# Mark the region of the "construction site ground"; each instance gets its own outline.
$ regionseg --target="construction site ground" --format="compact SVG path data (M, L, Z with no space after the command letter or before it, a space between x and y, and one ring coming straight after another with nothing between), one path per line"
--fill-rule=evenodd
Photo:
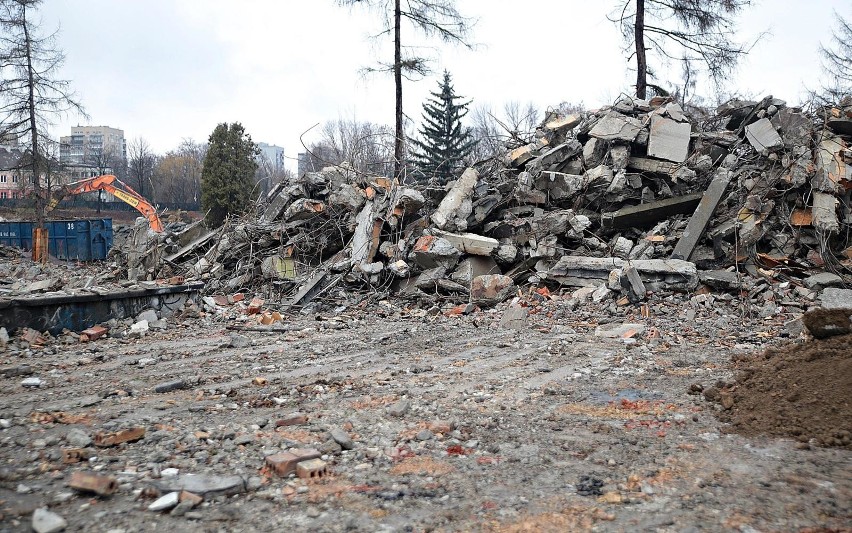
M3 351L0 405L0 531L29 531L33 510L44 506L65 518L69 531L588 531L849 531L852 525L852 450L849 445L850 337L834 337L837 374L827 395L840 416L833 447L822 447L801 428L797 438L736 434L717 416L737 410L730 394L715 402L707 390L736 390L737 365L762 360L765 348L804 341L784 329L785 314L755 319L737 298L712 303L678 294L653 296L645 308L586 302L574 311L567 296L529 304L530 317L515 330L499 325L508 306L456 316L435 309L382 302L315 315L295 315L265 331L249 322L212 316L166 320L165 330L151 330L142 338L106 338L64 345L59 338L36 349ZM328 474L316 481L280 477L266 465L265 456L293 448L318 448L327 462ZM243 482L222 493L207 492L201 505L157 512L147 509L174 481L197 475L201 492L237 475ZM62 451L87 436L137 426L147 431L141 440L110 447L89 447L89 460L64 465ZM67 482L77 470L116 477L119 489L109 497L74 491ZM758 391L797 413L819 418L809 394L782 394L766 378ZM25 377L40 377L41 387L23 388ZM156 386L178 380L177 390L155 392Z

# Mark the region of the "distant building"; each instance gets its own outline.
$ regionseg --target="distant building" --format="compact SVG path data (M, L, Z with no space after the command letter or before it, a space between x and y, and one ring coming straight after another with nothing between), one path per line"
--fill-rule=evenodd
M22 169L24 153L20 149L6 146L0 147L0 200L18 198L22 196L26 188L25 177L31 174Z
M285 163L284 148L279 146L269 144L261 142L256 144L261 154L258 157L258 165L263 166L267 161L269 165L269 172L272 174L282 173L285 168Z
M60 137L60 164L64 166L72 179L78 179L98 175L104 173L115 173L118 167L125 164L126 158L126 143L123 130L106 126L79 126L71 128L71 135Z

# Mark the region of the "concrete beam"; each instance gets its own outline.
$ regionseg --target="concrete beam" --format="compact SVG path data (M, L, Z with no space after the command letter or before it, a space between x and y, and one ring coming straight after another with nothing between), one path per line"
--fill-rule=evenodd
M694 212L704 194L702 193L692 194L623 208L611 213L603 213L602 218L603 227L616 229L650 225L678 214L688 214Z
M678 259L689 260L696 246L706 231L710 221L732 177L731 173L727 169L719 168L704 194L698 206L689 221L687 227L672 254L672 259Z

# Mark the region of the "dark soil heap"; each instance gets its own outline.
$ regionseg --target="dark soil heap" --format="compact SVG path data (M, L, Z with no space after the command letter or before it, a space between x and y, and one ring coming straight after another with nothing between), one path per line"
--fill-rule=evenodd
M727 431L748 435L768 435L794 438L801 442L813 442L817 445L852 449L852 335L842 335L800 344L793 344L771 349L740 362L743 367L735 382L720 394L723 400L727 397L734 401L722 402L725 409L720 416L722 420L731 424Z

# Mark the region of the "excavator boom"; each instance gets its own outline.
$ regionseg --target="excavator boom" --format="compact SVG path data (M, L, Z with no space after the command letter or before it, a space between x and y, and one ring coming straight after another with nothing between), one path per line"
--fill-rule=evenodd
M158 233L163 232L163 225L153 206L130 186L121 181L115 175L101 175L68 184L52 196L46 208L46 212L52 211L62 199L68 196L101 190L105 190L136 209L147 219L152 230Z

